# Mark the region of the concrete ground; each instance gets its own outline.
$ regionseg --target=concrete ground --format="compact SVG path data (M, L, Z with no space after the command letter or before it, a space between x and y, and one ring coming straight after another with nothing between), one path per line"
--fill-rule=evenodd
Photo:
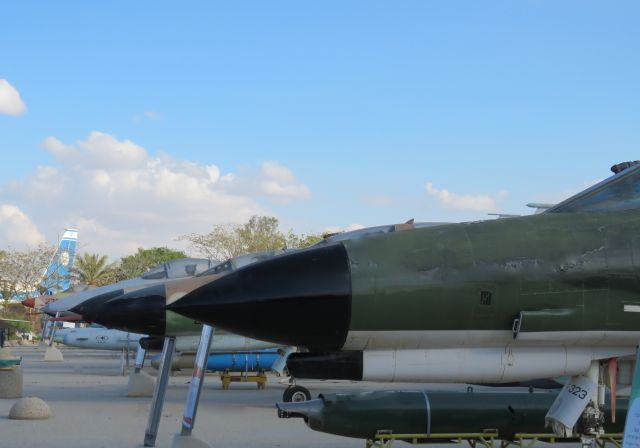
M7 448L39 447L58 448L141 447L143 442L151 398L129 398L125 396L128 377L120 375L120 354L106 351L74 349L61 347L64 357L64 362L44 362L44 353L30 345L12 348L13 354L23 357L24 383L24 396L36 396L46 401L52 409L52 419L40 421L17 421L8 419L9 411L16 399L0 399L0 447ZM259 391L254 384L233 383L228 391L222 390L219 376L210 375L206 378L193 435L218 448L244 448L254 446L280 448L294 447L337 448L365 447L364 441L340 437L312 431L299 419L278 419L274 403L281 400L285 386L277 383L277 378L271 378L267 390ZM156 446L170 448L173 435L179 431L190 375L178 374L171 377L161 421ZM388 384L329 382L304 383L311 390L314 397L319 393L326 392L371 390L389 388ZM420 389L425 385L392 385L396 389ZM466 386L446 386L461 389ZM157 374L152 367L148 373Z
M24 385L24 396L36 396L46 401L52 410L52 419L40 421L17 421L8 419L9 411L16 399L0 399L0 447L7 448L39 447L60 448L111 447L142 447L151 398L129 398L125 396L128 377L120 375L120 354L106 351L76 349L60 347L64 355L64 362L44 362L44 353L30 345L11 348L14 354L23 357ZM363 448L364 441L310 431L300 419L278 419L274 403L281 400L285 386L277 383L277 378L271 378L266 390L259 392L254 384L233 383L230 390L222 390L219 376L207 375L193 434L215 447L238 448L252 446L281 448L306 446L319 447ZM178 432L190 379L190 374L177 374L171 377L161 421L156 447L170 447L173 435ZM312 394L342 390L363 390L362 385L313 383ZM155 375L156 371L151 368L147 371Z

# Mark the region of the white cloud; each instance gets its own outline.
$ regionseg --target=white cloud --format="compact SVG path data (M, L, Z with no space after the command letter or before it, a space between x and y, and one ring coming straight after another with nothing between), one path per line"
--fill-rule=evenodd
M137 247L164 245L171 247L184 247L174 239L180 235L193 232L203 233L209 231L214 224L244 222L253 214L272 214L260 202L264 198L302 199L310 195L309 191L288 168L276 162L263 163L259 169L223 174L215 164L204 164L175 158L166 154L152 155L143 147L129 140L120 140L106 133L93 131L86 139L67 144L52 136L43 141L42 147L55 158L55 166L40 166L24 181L4 186L4 196L8 196L13 203L27 203L37 222L46 222L51 231L58 232L65 226L76 226L80 232L79 242L86 251L105 253L113 257L131 253ZM266 180L274 182L271 190L263 188ZM0 248L4 242L0 234Z
M132 118L133 123L136 124L140 124L146 121L154 121L158 120L162 117L161 116L158 112L150 110L148 110L141 113L139 113L135 114Z
M5 114L15 116L22 114L26 111L26 106L22 100L19 93L16 88L9 83L6 79L0 79L0 114Z
M42 142L42 146L47 152L51 153L54 157L62 159L65 158L73 158L76 152L73 147L63 144L61 141L54 137L48 137Z
M282 203L287 203L297 200L306 200L311 198L311 191L306 185L299 181L293 172L287 167L275 161L262 162L258 170L243 167L239 173L231 173L220 176L219 181L220 187L229 193L259 197L265 198L273 202Z
M78 166L82 166L86 168L97 168L115 170L124 170L144 167L149 157L145 149L129 140L118 141L114 136L93 130L87 140L79 140L73 145L66 145L54 137L47 137L42 144L43 148L61 161Z
M462 211L485 212L495 212L497 209L497 204L501 201L505 199L507 195L506 191L501 191L493 195L485 194L459 194L451 192L446 189L436 189L431 182L427 182L425 187L428 194L436 199L446 207Z
M0 238L4 239L8 244L6 245L16 248L23 245L32 247L45 241L43 234L39 231L37 227L23 211L15 205L9 204L0 204Z
M260 173L262 178L260 181L260 189L264 195L278 197L285 199L308 199L311 195L309 188L305 185L299 182L291 170L275 161L262 162Z

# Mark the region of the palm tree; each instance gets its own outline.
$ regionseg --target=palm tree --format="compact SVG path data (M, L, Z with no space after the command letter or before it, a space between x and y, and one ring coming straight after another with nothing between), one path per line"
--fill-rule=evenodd
M78 279L81 283L93 286L99 286L107 284L112 274L113 264L107 264L107 255L91 254L85 253L77 257L75 264L75 269Z

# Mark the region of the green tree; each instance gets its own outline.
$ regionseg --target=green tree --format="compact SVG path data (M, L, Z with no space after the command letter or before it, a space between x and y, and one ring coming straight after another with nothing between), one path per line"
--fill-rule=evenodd
M116 276L117 280L129 279L140 276L151 268L174 259L183 258L187 258L187 255L182 251L175 250L164 247L156 247L148 249L138 248L137 253L121 258L116 270L117 272Z
M302 248L310 246L317 243L323 239L323 234L295 234L290 230L287 235L286 238L288 248Z
M76 257L74 270L79 282L85 284L93 286L102 286L111 283L113 276L113 264L108 264L108 257L104 255L84 253Z
M31 331L34 329L33 323L30 319L30 314L31 310L18 303L13 302L6 304L3 310L3 317L7 319L14 319L10 325L10 333L16 330ZM37 313L36 316L41 317Z
M210 259L223 260L248 253L309 246L322 239L321 235L297 235L290 229L286 235L279 230L279 222L277 218L265 216L252 216L248 222L242 225L216 225L208 234L200 234L194 233L182 236L178 239L187 240L194 251Z

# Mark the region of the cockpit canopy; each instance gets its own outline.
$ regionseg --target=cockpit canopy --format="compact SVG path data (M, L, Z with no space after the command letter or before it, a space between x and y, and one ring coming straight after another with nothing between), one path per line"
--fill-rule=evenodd
M215 260L188 258L184 258L180 259L175 259L152 268L140 277L147 280L166 279L172 279L190 277L201 273L211 268L220 264L220 262Z
M262 252L251 253L234 257L211 268L198 274L198 276L203 276L228 272L265 259L270 258L283 251L264 251Z

